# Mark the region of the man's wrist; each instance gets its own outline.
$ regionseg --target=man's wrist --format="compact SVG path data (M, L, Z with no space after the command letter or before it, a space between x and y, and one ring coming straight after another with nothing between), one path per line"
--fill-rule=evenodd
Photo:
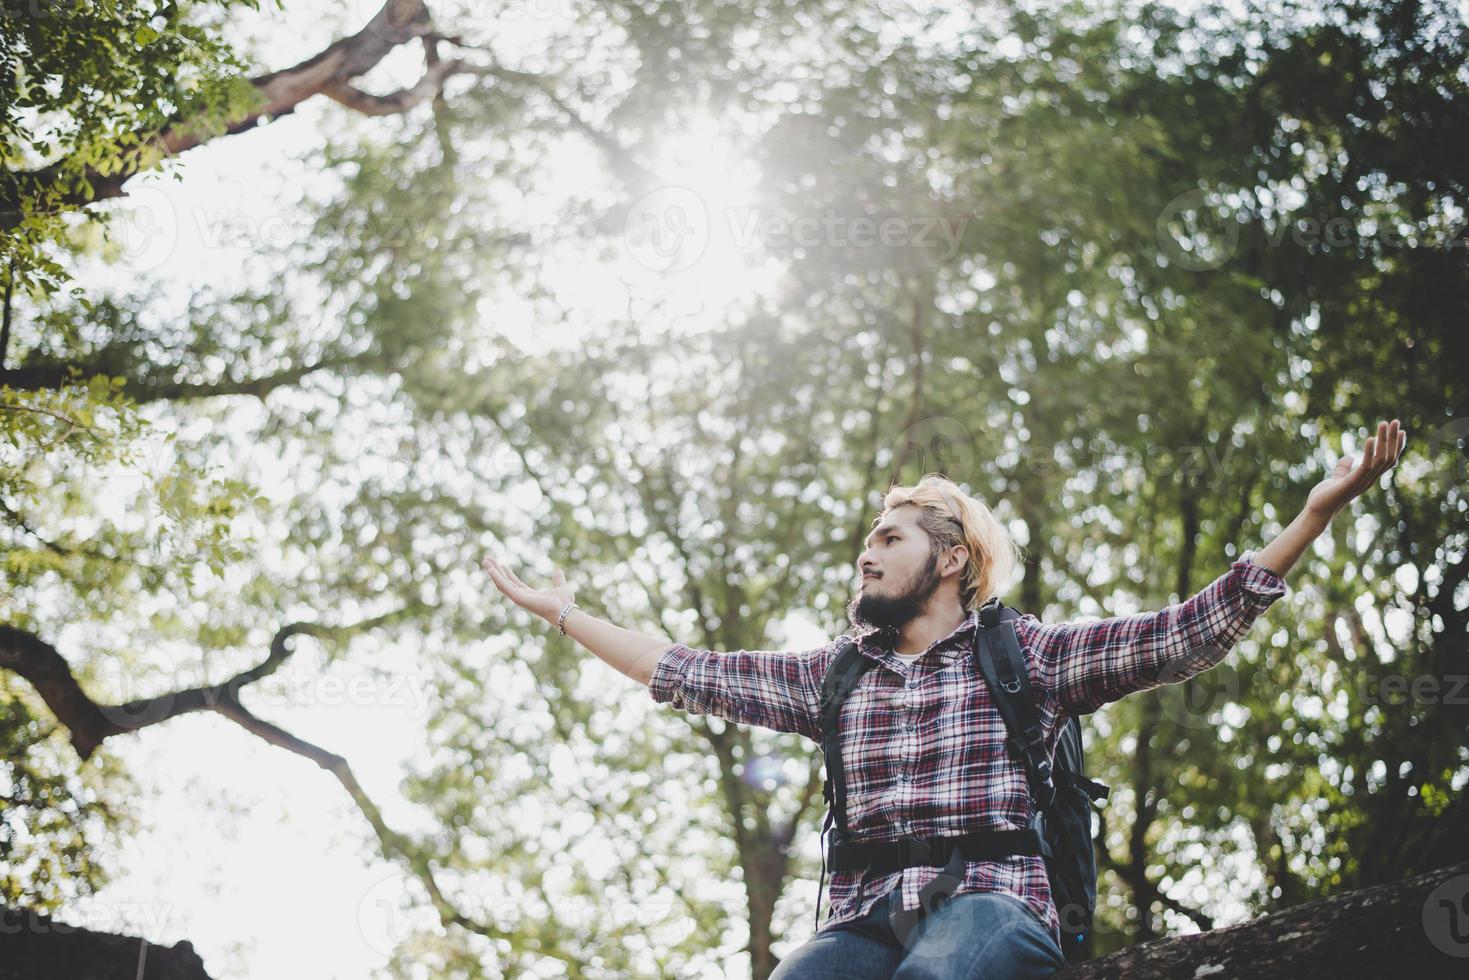
M1319 535L1325 531L1334 517L1334 513L1312 508L1305 508L1298 517L1301 526L1309 531Z
M572 599L558 607L556 613L548 620L563 636L565 633L565 625L572 615L581 608Z

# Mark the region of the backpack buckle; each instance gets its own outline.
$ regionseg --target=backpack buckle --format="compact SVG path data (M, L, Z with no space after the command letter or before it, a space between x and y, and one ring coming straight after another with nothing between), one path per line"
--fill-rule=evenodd
M1026 755L1026 750L1025 745L1021 740L1011 734L1005 740L1005 744L1010 753L1023 762Z
M933 855L933 846L927 839L919 838L904 838L899 841L899 849L900 859L904 867L910 867L920 864L927 864L931 862Z
M1029 824L1029 829L1036 835L1041 853L1041 857L1046 860L1050 860L1053 856L1047 840L1045 819L1043 811L1038 808L1033 811Z

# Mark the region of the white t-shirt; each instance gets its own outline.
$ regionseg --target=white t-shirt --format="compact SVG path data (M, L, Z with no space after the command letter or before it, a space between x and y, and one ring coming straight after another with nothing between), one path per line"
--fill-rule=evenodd
M908 654L903 654L893 651L894 655L905 662L910 664L923 655L923 652Z

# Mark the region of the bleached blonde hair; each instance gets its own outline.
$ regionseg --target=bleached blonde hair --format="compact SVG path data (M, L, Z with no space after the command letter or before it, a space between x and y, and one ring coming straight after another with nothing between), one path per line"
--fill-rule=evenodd
M984 503L965 493L952 481L938 473L928 473L915 486L893 486L883 499L884 513L900 506L913 505L923 508L917 523L929 536L933 555L960 544L967 546L969 557L959 582L961 606L967 611L977 609L1007 584L1014 570L1023 560L1023 553L1007 529ZM875 528L882 519L881 514L872 524Z

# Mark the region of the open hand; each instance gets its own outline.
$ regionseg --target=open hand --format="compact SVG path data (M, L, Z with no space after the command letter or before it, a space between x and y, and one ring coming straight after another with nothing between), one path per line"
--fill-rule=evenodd
M492 556L487 555L482 562L482 566L499 590L515 604L552 623L568 603L574 600L575 588L568 584L562 572L557 568L553 573L553 585L549 588L533 588L522 582L516 574Z
M1349 502L1375 484L1379 476L1395 465L1406 442L1406 432L1399 429L1399 420L1395 419L1390 422L1380 422L1376 435L1367 439L1360 462L1353 468L1351 456L1345 456L1338 461L1331 473L1309 492L1306 509L1328 520Z

